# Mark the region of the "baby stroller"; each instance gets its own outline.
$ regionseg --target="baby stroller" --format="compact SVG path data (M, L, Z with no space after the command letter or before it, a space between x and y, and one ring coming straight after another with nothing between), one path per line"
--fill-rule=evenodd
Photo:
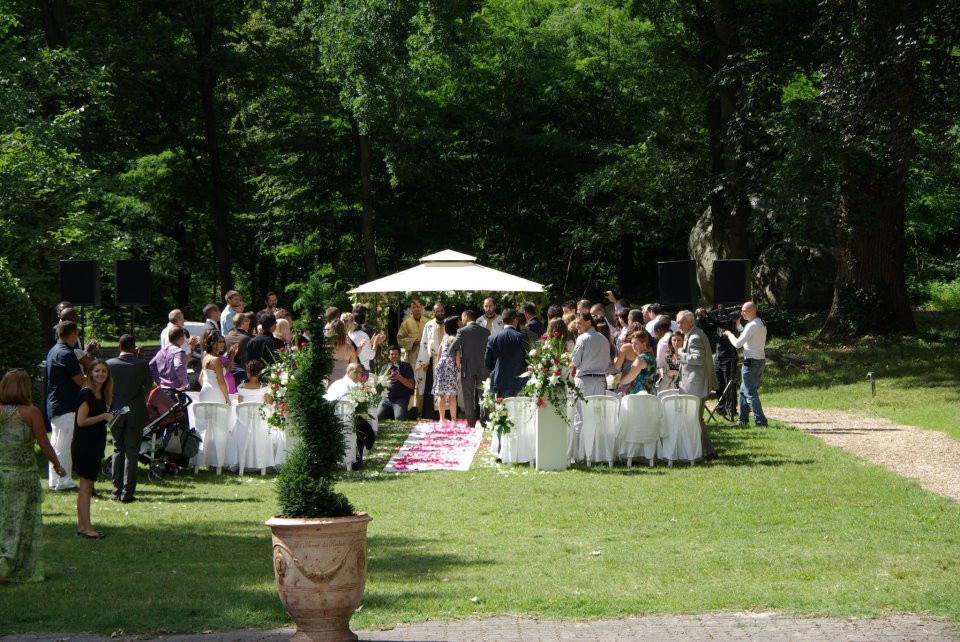
M144 427L143 436L144 444L141 449L139 460L149 467L148 478L155 481L167 476L175 476L180 468L187 467L190 459L198 453L201 440L198 432L189 426L186 409L192 402L185 393L168 393L155 387L148 396L147 405L149 423Z

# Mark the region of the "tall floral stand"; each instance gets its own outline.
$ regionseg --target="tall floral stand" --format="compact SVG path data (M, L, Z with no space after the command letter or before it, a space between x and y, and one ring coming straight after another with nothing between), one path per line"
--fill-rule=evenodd
M544 404L537 409L536 437L536 470L562 471L567 469L569 461L567 455L568 422L565 408L562 415L558 415L556 408L548 401L544 399Z

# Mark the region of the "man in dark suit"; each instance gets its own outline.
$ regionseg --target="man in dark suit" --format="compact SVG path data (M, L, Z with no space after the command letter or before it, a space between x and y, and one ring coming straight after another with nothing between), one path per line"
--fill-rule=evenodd
M546 332L546 330L542 323L537 319L537 308L531 301L520 304L519 309L526 319L526 330L532 342L540 341Z
M489 340L485 354L485 367L492 372L492 388L498 395L505 398L516 396L526 383L526 379L520 377L526 370L526 354L529 347L528 336L517 329L518 321L516 309L506 308L502 315L504 326L503 330Z
M134 502L137 482L137 465L144 428L148 418L146 406L147 395L155 383L148 362L137 356L135 338L128 334L122 336L119 341L120 355L107 361L113 378L114 386L111 410L119 410L125 406L129 406L129 412L118 418L111 429L115 446L112 464L112 474L114 489L112 496L124 503Z
M463 326L458 332L450 350L452 355L459 350L461 355L461 363L460 372L462 380L462 389L464 404L464 412L468 425L474 426L479 418L479 389L484 381L489 375L489 371L485 366L484 359L490 332L476 321L477 314L472 310L465 310L461 315L461 322Z

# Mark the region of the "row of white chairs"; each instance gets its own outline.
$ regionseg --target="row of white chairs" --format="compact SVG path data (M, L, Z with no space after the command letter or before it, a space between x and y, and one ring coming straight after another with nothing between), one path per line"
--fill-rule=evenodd
M597 462L605 462L611 466L620 459L630 466L634 460L645 459L652 467L657 459L666 460L671 467L674 461L686 461L692 464L703 456L699 422L700 401L696 396L680 394L678 390L667 390L656 396L645 393L626 395L621 398L614 395L589 396L582 405L583 419L580 435L573 429L575 406L571 399L567 407L567 454L570 461L585 462L587 466ZM513 424L511 432L494 441L501 461L508 463L534 463L536 454L537 409L534 399L526 397L505 398L504 403Z
M273 411L272 406L259 402L247 402L232 404L196 401L188 407L191 425L200 433L202 441L199 453L190 461L196 473L201 466L214 467L218 475L226 468L236 468L241 476L249 469L259 470L262 475L266 474L268 468L275 468L283 463L294 446L294 438L285 431L274 428L267 423L266 416Z

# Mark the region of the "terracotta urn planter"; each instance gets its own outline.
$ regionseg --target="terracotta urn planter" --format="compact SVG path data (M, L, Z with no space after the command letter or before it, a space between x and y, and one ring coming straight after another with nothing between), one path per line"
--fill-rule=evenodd
M266 522L273 532L273 562L278 590L282 603L297 625L293 642L336 642L357 640L357 636L349 628L350 619L358 607L364 591L367 569L367 524L373 518L362 512L352 516L343 517L304 519L272 518Z

